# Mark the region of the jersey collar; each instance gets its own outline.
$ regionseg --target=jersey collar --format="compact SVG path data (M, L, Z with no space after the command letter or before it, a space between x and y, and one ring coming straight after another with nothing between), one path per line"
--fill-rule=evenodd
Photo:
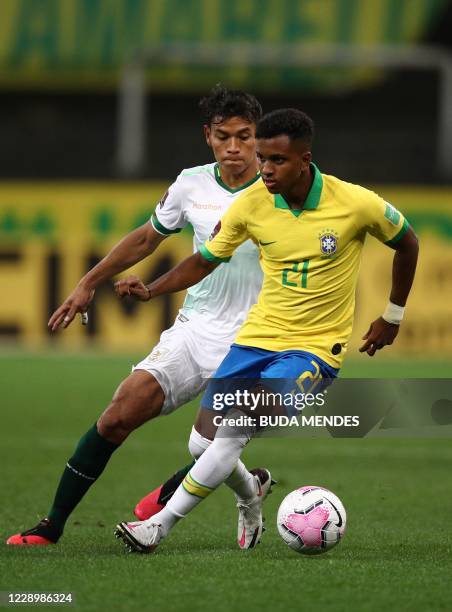
M215 163L214 170L215 178L217 182L220 186L226 190L231 193L236 193L250 186L260 178L260 173L257 173L255 177L254 177L249 181L242 185L236 188L231 188L224 183L221 177L220 171L218 163Z
M275 206L276 208L289 209L295 216L299 216L299 214L305 210L313 210L317 208L320 200L323 186L323 179L320 171L315 164L311 162L310 164L310 168L314 175L313 184L312 182L311 188L304 203L303 208L298 210L292 209L290 207L281 194L275 194L274 198Z

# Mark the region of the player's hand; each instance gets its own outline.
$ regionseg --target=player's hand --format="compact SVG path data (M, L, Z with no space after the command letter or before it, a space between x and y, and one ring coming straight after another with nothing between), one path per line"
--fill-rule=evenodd
M130 296L138 300L142 301L146 301L150 300L151 296L149 289L143 283L140 278L134 275L132 275L127 277L116 282L114 286L117 294L120 298Z
M86 324L85 314L94 296L95 290L87 288L83 285L78 285L76 288L57 310L53 313L48 322L48 326L52 332L56 331L61 325L64 328L68 327L78 312L82 314L82 323Z
M373 356L377 350L381 349L387 345L391 345L397 336L399 330L399 326L385 321L381 316L378 319L371 323L368 332L361 338L366 341L359 349L360 352L367 352L368 356Z

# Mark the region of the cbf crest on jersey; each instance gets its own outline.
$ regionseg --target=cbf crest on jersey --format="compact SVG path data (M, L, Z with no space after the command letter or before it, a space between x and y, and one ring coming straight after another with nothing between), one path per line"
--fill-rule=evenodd
M333 256L336 252L338 247L338 234L332 229L324 229L319 235L320 245L320 249L324 257L329 257Z

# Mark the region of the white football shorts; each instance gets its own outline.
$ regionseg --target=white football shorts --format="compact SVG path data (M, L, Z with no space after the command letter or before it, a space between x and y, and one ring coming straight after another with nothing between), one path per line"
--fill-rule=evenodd
M144 370L152 374L160 385L165 395L165 399L161 415L168 415L180 406L196 398L206 386L209 378L213 375L228 352L236 334L236 330L232 333L220 333L218 322L215 327L201 315L187 317L181 312L177 317L173 326L161 334L159 342L147 357L133 367L133 370Z

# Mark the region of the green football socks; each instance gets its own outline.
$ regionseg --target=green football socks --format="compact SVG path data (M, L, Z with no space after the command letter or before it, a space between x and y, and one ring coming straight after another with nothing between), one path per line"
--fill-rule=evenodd
M98 432L96 423L80 440L72 457L68 460L57 489L54 501L48 516L53 527L61 534L68 518L74 509L84 496L88 490L101 474L106 466L112 454L119 446L103 438Z

